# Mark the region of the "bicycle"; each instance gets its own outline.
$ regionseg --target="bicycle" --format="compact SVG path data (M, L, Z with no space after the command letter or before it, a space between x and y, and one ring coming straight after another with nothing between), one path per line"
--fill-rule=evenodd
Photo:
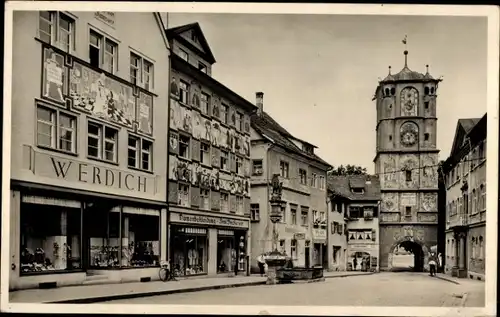
M159 276L160 280L164 282L174 280L172 281L176 281L175 274L174 270L169 269L169 265L167 261L162 261L164 262L160 263Z

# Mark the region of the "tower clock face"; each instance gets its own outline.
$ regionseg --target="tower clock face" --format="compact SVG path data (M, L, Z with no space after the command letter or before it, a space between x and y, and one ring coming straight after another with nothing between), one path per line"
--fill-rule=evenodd
M407 122L402 125L400 133L401 135L401 141L402 145L409 147L415 145L418 140L418 128L416 124L412 122Z
M417 114L418 98L418 92L415 88L411 87L406 87L408 88L404 88L401 92L400 98L401 106L401 111L403 116L414 116Z

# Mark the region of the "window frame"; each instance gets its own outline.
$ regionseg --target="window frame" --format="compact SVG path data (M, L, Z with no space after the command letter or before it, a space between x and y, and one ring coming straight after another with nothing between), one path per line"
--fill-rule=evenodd
M236 121L235 125L237 130L241 132L243 132L243 128L244 116L243 114L237 111L236 112Z
M293 225L297 225L297 207L291 205L290 208L291 220L291 224Z
M250 206L251 217L251 221L258 222L256 221L260 221L260 204L256 203L251 203Z
M299 181L301 185L307 185L307 170L305 169L299 168Z
M289 163L287 161L281 160L280 163L280 176L284 178L289 178Z
M127 168L148 172L153 172L153 154L154 142L147 138L131 133L129 133L127 140L127 149L128 147L127 156ZM129 163L129 158L128 151L132 149L129 143L130 139L134 139L137 141L135 151L136 149L136 166L131 166ZM144 161L143 156L144 152L148 154L149 158L148 163L148 169L143 168ZM143 147L145 142L149 143L149 150L145 150Z
M263 160L261 159L256 159L252 160L252 175L263 175ZM258 165L260 165L260 169L259 170Z
M38 14L37 37L42 41L53 46L57 47L63 51L69 53L74 53L76 50L75 29L76 31L76 19L65 12L61 11L39 11ZM63 47L63 43L61 41L61 18L65 18L68 20L70 29L68 33L70 38L68 43L66 47ZM41 29L41 24L42 20L47 23L50 27L50 34ZM50 21L41 16L41 12L48 12L50 17ZM51 36L49 38L49 42L48 42L42 38L41 33Z
M131 50L129 56L129 82L137 86L149 91L153 91L155 86L154 73L155 75L155 63L150 59L141 54L134 50ZM133 81L132 70L136 71L136 77L135 75L136 82ZM150 65L150 72L146 72L145 69L146 65ZM132 57L138 62L138 65L132 63ZM145 77L149 78L149 81L146 81Z
M98 60L97 67L109 73L114 74L118 73L118 55L119 45L118 41L90 26L88 36L88 60L91 65L90 47L93 46L98 50ZM94 34L98 41L98 46L91 43L92 34ZM107 44L112 44L109 46L113 47L113 54L109 54L107 50ZM108 57L111 56L112 61L111 65L106 63L106 57Z
M181 104L188 105L189 100L189 96L190 86L188 82L184 80L180 79L179 82L179 101ZM183 86L185 86L185 90L184 88Z
M187 62L189 62L189 53L184 50L185 49L179 48L179 53L180 51L179 57L183 60Z
M220 193L221 197L220 204L220 208L221 212L225 212L228 213L230 212L229 199L229 193L225 192L222 192ZM226 206L226 208L223 207ZM222 203L225 202L224 204Z
M301 226L308 227L309 223L309 208L301 207Z
M200 188L200 202L199 206L201 210L205 210L207 211L211 210L210 197L211 193L210 189L208 189ZM205 202L206 206L203 205L202 201Z
M178 205L184 207L190 207L191 205L191 197L190 192L191 188L190 184L184 183L185 182L180 182L177 184L178 188L178 197L177 202L178 200ZM186 198L186 200L185 204L181 203L184 201L180 198ZM186 193L185 188L187 188L187 195ZM182 188L183 190L180 189Z
M209 110L210 99L211 99L209 94L205 92L201 92L200 101L200 108L202 113L206 115L210 115L209 114L208 108ZM206 100L204 100L204 97L206 97ZM205 101L207 102L204 102Z
M226 172L230 170L229 161L229 151L223 150L221 150L220 153L220 168L222 171L226 171ZM223 167L223 163L225 162L225 164Z
M190 160L191 158L191 137L188 136L183 134L179 134L178 143L179 141L179 155L178 153L179 158L187 160ZM181 152L181 145L184 146L186 146L186 156L182 155ZM182 139L188 140L187 141L187 143L183 142Z
M222 122L227 125L228 123L229 125L229 106L227 104L223 103L221 103L221 109L220 113Z
M87 148L86 155L88 159L96 160L108 163L118 164L118 159L119 129L117 128L95 120L87 119ZM106 137L106 131L110 130L113 131L115 136L114 145L114 151L113 160L106 159L106 143L112 143ZM97 139L98 143L97 149L98 153L97 157L89 154L89 149L90 145L89 140L90 137ZM96 126L98 130L98 135L92 134L92 136L89 132L89 128L90 124Z
M211 166L211 145L207 142L200 142L200 163L206 166ZM206 163L205 161L204 154L206 155ZM205 150L204 148L205 146Z
M37 126L36 124L35 142L36 146L40 148L51 150L73 155L78 155L78 146L77 142L78 138L77 136L78 132L78 115L71 112L60 109L60 108L51 106L40 102L35 102L36 114L36 118ZM53 120L50 125L51 127L51 136L50 134L51 146L40 144L38 137L40 133L38 127L40 123L48 125L46 120L40 120L38 112L39 109L43 109L50 112L51 120ZM72 146L72 150L69 151L65 149L63 149L60 143L61 131L62 128L72 131L72 137L71 142ZM61 126L60 121L61 116L67 116L71 121L74 126L70 129Z
M315 188L317 188L317 174L315 173L311 173L310 187Z
M243 169L244 171L243 164L243 158L237 155L235 155L235 169L236 167L235 173L238 175L242 176L243 174Z

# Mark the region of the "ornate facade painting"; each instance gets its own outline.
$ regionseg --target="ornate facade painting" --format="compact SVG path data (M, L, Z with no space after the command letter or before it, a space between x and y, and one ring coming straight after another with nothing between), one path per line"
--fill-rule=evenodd
M231 187L230 185L232 178L231 176L225 173L221 173L220 176L220 189L225 191L230 192L231 191Z
M99 73L76 62L70 72L70 95L73 100L73 105L76 109L88 112L95 116L121 124L131 128L136 116L136 102L131 85L127 86L113 79L106 77L104 73Z
M199 109L200 107L200 101L199 92L196 90L193 92L192 101L193 106Z
M177 157L173 155L169 155L169 179L174 180L178 180L177 176L178 176L177 170L178 162L179 161Z
M180 129L181 129L191 134L192 132L192 125L191 110L184 107L180 106L181 112L181 125Z
M218 147L220 143L221 126L220 125L217 121L214 120L212 123L211 134L211 144Z
M43 73L42 96L44 97L63 104L65 100L64 96L67 92L67 71L64 62L64 56L55 52L51 49L45 48L43 54Z
M176 95L174 96L179 96L179 90L177 82L177 79L174 77L172 77L170 86L170 90L171 94Z
M189 163L184 162L179 160L177 164L176 172L177 174L177 180L180 181L191 183L192 178L191 180L192 169Z
M244 159L243 166L244 170L244 174L246 177L250 177L250 175L251 165L250 160L246 159Z
M422 206L421 210L428 212L437 211L437 195L434 193L423 193L422 195L421 202L421 206Z
M138 130L143 133L150 135L153 133L153 96L140 92L138 100Z
M216 97L213 98L212 109L212 115L217 118L220 118L220 102L218 98Z
M391 212L395 212L398 211L398 194L396 193L383 193L382 200L382 205L383 211Z
M170 108L170 128L176 130L178 130L181 126L181 107L178 102L177 100L171 99Z
M433 188L438 186L437 165L437 161L434 156L428 154L421 157L422 175L421 182L423 187L431 187Z
M227 128L221 125L220 128L220 141L219 146L223 148L227 148L228 141L228 132Z
M248 115L245 115L244 118L244 130L246 133L250 133L250 119Z
M210 179L210 188L213 190L217 190L217 192L220 188L220 174L218 170L217 169L213 169L211 172Z
M192 123L193 137L197 139L201 139L203 134L204 134L205 129L203 124L201 115L200 113L196 111L192 111L191 115L192 117Z
M402 193L400 199L401 205L404 209L405 206L412 206L412 207L417 205L417 194L415 193Z
M396 168L396 161L394 156L393 155L389 155L384 162L383 170L384 176L383 178L384 182L384 187L389 189L393 189L398 187L397 173L395 172Z
M178 154L179 150L179 144L178 135L175 133L171 132L169 136L169 153L174 154Z
M418 143L419 135L419 130L417 124L413 122L406 122L401 125L400 132L401 144L406 147L411 147Z
M246 136L244 138L243 151L243 155L248 156L250 156L250 137Z
M419 176L418 162L418 158L414 155L405 155L400 158L400 182L402 188L413 188L418 186ZM411 179L408 181L407 176L406 170L411 172Z
M405 87L401 92L400 96L401 114L403 116L417 116L419 99L419 95L418 90L413 87Z
M227 129L227 143L226 148L233 152L234 152L234 142L235 144L234 138L235 132L231 129Z

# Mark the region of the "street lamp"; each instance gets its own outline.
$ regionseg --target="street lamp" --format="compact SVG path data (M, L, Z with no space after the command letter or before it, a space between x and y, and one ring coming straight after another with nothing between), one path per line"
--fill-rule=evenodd
M278 250L278 243L279 235L277 229L277 223L280 222L283 216L282 213L282 207L284 203L282 199L282 184L279 180L279 174L274 174L272 180L271 184L272 188L272 193L269 201L271 206L270 219L273 224L272 241L272 250L265 258L266 263L268 267L267 278L267 284L277 284L277 269L281 267L285 264L286 260L286 255L282 253Z

